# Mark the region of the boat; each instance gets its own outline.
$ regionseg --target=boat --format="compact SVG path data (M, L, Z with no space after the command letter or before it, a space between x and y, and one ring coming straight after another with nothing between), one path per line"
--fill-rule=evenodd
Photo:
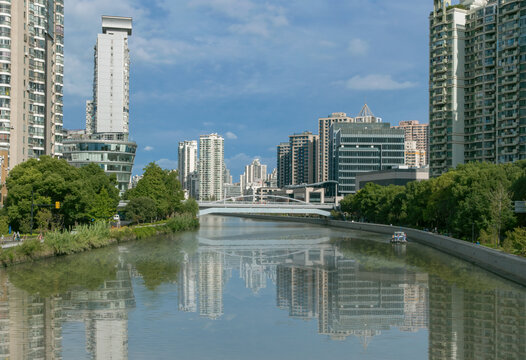
M407 236L405 232L399 231L397 232L395 232L392 237L390 242L393 244L406 244L407 242Z

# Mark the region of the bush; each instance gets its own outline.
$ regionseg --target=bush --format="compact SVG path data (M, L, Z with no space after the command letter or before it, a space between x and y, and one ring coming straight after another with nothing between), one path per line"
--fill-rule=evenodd
M526 256L526 228L517 228L516 230L510 231L506 233L506 238L503 244L504 250L510 253L522 256Z

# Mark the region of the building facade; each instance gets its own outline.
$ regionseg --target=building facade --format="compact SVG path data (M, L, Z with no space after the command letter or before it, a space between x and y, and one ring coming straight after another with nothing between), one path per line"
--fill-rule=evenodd
M115 175L118 183L118 188L121 194L128 190L131 180L132 172L137 146L135 142L129 141L121 134L97 134L89 135L81 132L69 133L65 142L65 147L64 156L70 165L77 167L82 167L94 163L98 165L109 175Z
M438 176L464 162L464 77L465 55L464 51L465 39L465 23L467 11L461 7L450 8L451 0L435 0L434 9L430 16L430 84L429 88L430 126L430 167L432 176Z
M318 122L319 124L319 138L317 164L317 181L321 182L329 180L329 163L330 151L329 147L330 139L330 128L335 123L350 123L354 122L354 119L350 117L345 113L333 113L326 118L319 118Z
M87 124L92 125L87 129L87 133L129 133L129 111L130 105L129 101L130 79L130 58L128 44L128 38L132 33L132 19L126 17L102 16L102 34L98 34L94 57L95 67L93 93L93 102L87 104Z
M188 191L190 186L189 181L189 175L198 170L198 146L197 141L193 140L191 141L187 141L179 142L178 153L178 169L179 179L183 189Z
M356 193L356 174L367 172L385 170L404 165L405 147L405 134L403 130L391 128L390 123L342 123L333 125L331 132L331 145L332 153L330 167L330 179L339 182L338 193L342 195Z
M102 30L103 34L99 34L95 51L95 65L93 91L94 99L86 102L86 130L78 131L70 131L64 142L64 156L71 165L79 167L94 163L98 165L108 174L116 174L121 196L129 187L137 146L135 142L129 140L129 68L130 60L127 40L132 31L132 18L102 16Z
M7 150L9 154L9 169L24 161L46 155L60 157L63 153L63 105L64 61L64 0L35 0L17 1L3 0L0 4L0 150Z
M252 163L245 166L245 172L240 177L240 184L243 193L249 188L262 187L267 179L267 165L262 165L259 159L254 159Z
M291 172L292 174L291 168L290 147L290 143L286 142L278 145L277 150L277 187L282 188L292 184L291 179Z
M521 12L526 10L526 5L518 0L505 1L489 0L466 0L454 7L450 0L435 0L434 9L430 17L431 38L430 43L430 159L431 175L437 176L461 163L485 161L495 163L509 163L526 158L526 114L526 98L522 90L522 79L526 76L526 72L519 64L526 55L526 50L522 45L526 36L522 31Z
M396 129L403 129L405 132L405 142L406 160L405 165L412 167L423 167L428 165L429 132L429 128L428 124L420 124L419 121L413 120L409 121L400 121L399 126L395 126Z
M362 173L358 173L356 176L356 192L362 189L369 183L373 183L382 186L387 186L391 185L404 186L410 182L428 180L429 178L429 168L411 168L407 166L396 168L389 170L377 171Z
M316 173L317 153L319 136L305 131L304 133L291 135L289 138L290 148L290 153L291 185L308 184L315 183L317 179Z
M224 138L217 134L201 135L200 137L199 172L199 200L221 200L223 197L224 173Z

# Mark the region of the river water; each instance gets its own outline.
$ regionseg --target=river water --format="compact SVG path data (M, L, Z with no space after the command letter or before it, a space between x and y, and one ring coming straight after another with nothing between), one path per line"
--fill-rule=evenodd
M217 217L205 217L198 232L140 241L84 254L19 266L0 272L0 359L275 359L460 359L526 359L526 290L469 264L417 244L392 247L387 236L287 223L275 223Z

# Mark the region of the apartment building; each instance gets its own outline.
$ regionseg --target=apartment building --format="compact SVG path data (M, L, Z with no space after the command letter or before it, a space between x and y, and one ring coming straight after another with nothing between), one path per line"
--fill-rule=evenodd
M221 200L223 197L224 173L224 138L217 134L201 135L200 137L199 154L199 200Z
M7 150L9 154L9 169L31 158L37 158L43 155L63 156L63 105L64 49L64 0L0 0L0 150Z

